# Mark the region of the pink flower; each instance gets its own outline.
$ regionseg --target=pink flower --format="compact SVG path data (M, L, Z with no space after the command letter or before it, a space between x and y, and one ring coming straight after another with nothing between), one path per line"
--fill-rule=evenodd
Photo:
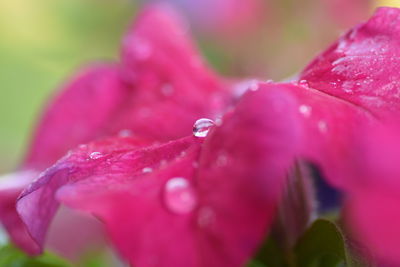
M227 83L219 78L205 66L177 16L166 6L143 11L135 26L128 31L122 46L122 59L120 64L104 63L91 65L83 69L55 98L49 106L39 124L29 152L20 169L24 171L13 174L8 185L1 186L0 218L13 241L28 252L34 254L41 250L25 231L24 226L15 210L15 201L20 193L37 175L33 174L41 171L52 165L70 149L80 144L111 135L137 135L144 139L142 143L147 144L157 141L164 141L181 137L190 134L193 121L202 116L216 117L229 102ZM157 24L157 31L153 30Z
M347 207L354 219L347 222L354 228L353 233L382 260L398 264L400 260L397 255L398 239L396 230L393 238L386 229L394 229L399 216L393 217L393 221L367 220L369 209L362 205L364 202L384 218L388 218L395 212L387 206L379 211L377 204L388 205L397 201L396 190L390 190L397 176L396 151L396 131L372 133L364 141L361 137L364 129L379 129L399 113L398 76L400 72L399 53L400 9L382 8L367 22L358 26L346 34L320 55L301 73L298 80L291 83L265 83L253 84L237 103L233 104L232 98L221 82L199 65L187 40L167 15L153 10L144 13L133 32L124 43L122 64L109 80L112 86L97 77L89 80L110 92L101 96L96 94L97 104L102 119L97 120L97 113L87 107L86 101L79 105L88 117L73 116L65 120L65 107L76 101L75 97L61 105L56 102L41 129L49 128L38 135L37 140L44 134L69 136L71 126L66 126L61 122L80 122L91 129L76 135L75 144L94 139L86 145L79 146L47 170L23 192L17 203L18 212L34 241L33 251L40 252L49 224L60 204L92 214L103 222L112 241L122 256L135 266L240 266L253 256L269 229L285 183L285 177L296 159L306 160L318 165L330 183L346 193ZM202 117L215 118L221 111L225 113L222 122L215 125L209 120L196 121L193 137L191 130L193 122ZM46 140L53 140L49 145L54 148L64 140L56 136L40 141L46 149ZM111 136L126 128L133 130L136 136ZM391 150L389 163L378 158L377 165L375 151L379 157ZM173 95L162 89L166 82L174 87ZM377 137L383 141L383 147L368 138ZM371 231L375 227L388 227L379 231L379 236ZM388 178L382 182L376 177L383 173ZM362 169L366 163L370 163L366 172ZM63 95L70 95L74 86ZM121 97L114 97L122 89ZM230 102L232 107L225 112Z

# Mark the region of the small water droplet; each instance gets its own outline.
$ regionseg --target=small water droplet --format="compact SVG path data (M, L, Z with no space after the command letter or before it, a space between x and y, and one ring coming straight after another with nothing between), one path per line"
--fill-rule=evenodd
M172 212L180 214L190 213L195 207L197 203L196 195L194 190L189 181L182 177L174 177L167 181L165 185L164 198L165 203L168 209Z
M133 135L132 131L128 129L124 129L124 130L119 131L118 136L121 137L129 137Z
M145 173L150 173L154 170L153 169L149 167L146 167L142 169L142 172Z
M326 122L324 121L319 121L318 124L318 128L321 132L325 132L327 131L327 127L328 127Z
M83 150L86 149L87 149L87 145L85 144L80 144L78 147L78 148Z
M217 165L223 167L221 166L225 166L228 162L228 158L226 154L225 153L221 153L220 156L219 154L216 160Z
M312 107L305 105L300 105L299 108L299 112L305 116L305 117L309 117L310 116L312 111Z
M209 207L202 207L199 211L198 213L197 222L200 227L206 227L210 225L214 222L215 218L215 214L213 210Z
M161 168L162 167L166 166L168 162L166 161L168 160L161 160L160 163Z
M211 128L215 126L215 122L209 119L203 118L196 121L193 127L193 135L197 137L206 137Z
M299 83L300 85L308 87L309 85L307 80L300 80Z
M199 163L196 161L195 160L192 164L193 168L198 168L199 167Z
M222 117L218 117L215 121L215 125L220 126L222 125L223 121Z
M98 152L92 152L89 156L89 158L93 160L98 159L102 157L103 157L102 153Z
M171 96L174 92L174 88L171 84L167 83L168 84L164 84L161 88L161 93L165 96Z

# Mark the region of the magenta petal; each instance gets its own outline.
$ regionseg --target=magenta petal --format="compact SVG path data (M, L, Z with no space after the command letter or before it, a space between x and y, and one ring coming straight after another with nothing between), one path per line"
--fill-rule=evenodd
M205 66L186 31L187 27L172 10L164 6L157 6L148 9L141 13L124 40L122 50L122 75L124 79L133 89L131 96L127 100L125 104L126 109L121 111L118 115L118 119L110 125L111 129L120 129L129 125L137 134L158 140L168 141L190 135L190 130L194 121L202 117L214 118L222 112L228 104L229 98L226 85Z
M275 208L280 198L287 172L294 161L295 154L299 148L300 134L300 125L297 119L297 108L296 101L289 93L273 87L266 90L260 89L255 92L249 92L243 97L234 111L225 117L221 126L215 128L206 139L200 161L199 178L199 200L202 206L199 212L197 220L203 232L199 245L203 252L203 258L208 260L204 266L241 266L250 259L266 236L275 214Z
M104 222L114 244L123 257L127 259L134 266L195 266L203 260L198 253L198 248L196 242L196 225L193 216L193 212L197 207L197 195L194 188L194 170L192 163L198 158L199 146L194 146L173 160L165 162L162 166L151 171L138 174L134 177L122 177L111 173L105 176L95 176L83 181L63 187L58 193L58 199L70 207L89 212ZM175 187L181 191L168 192Z
M399 228L400 218L400 213L398 207L400 203L400 167L399 163L400 155L400 147L399 138L400 128L392 124L388 123L379 127L371 127L367 125L361 125L358 137L355 143L356 150L352 151L353 157L349 158L352 169L347 174L347 180L352 183L344 190L347 196L345 209L347 222L353 235L361 244L369 249L372 256L378 259L379 263L386 264L381 266L398 266L400 263L399 251L400 243L400 232Z
M29 152L24 165L30 167L37 169L42 169L46 168L60 158L70 149L81 143L85 143L104 134L104 128L116 109L120 104L125 92L119 81L117 67L109 65L97 65L83 70L71 83L67 84L61 92L53 101L47 109L38 127Z
M82 145L76 150L65 157L52 167L42 174L40 178L24 191L17 202L17 210L34 240L42 247L44 242L46 233L50 222L59 205L55 198L55 194L58 189L65 184L84 179L91 176L100 176L112 173L116 175L120 173L128 173L133 176L137 173L141 173L144 168L152 168L159 165L161 160L168 160L190 144L188 140L177 141L173 143L158 147L140 148L148 144L137 139L129 138L112 138L99 141L86 145Z
M36 171L21 171L0 177L0 219L3 226L7 230L12 241L27 252L27 253L34 254L38 253L38 247L32 240L29 235L24 224L21 220L15 209L16 201L17 198L23 189L28 186L31 181L39 175Z
M129 161L129 156L120 156L115 158L115 162L106 161L108 165L101 165L101 172L90 170L90 177L84 169L76 171L71 177L81 177L58 190L57 197L60 201L73 208L92 213L104 222L112 240L122 255L135 266L242 266L253 254L264 239L273 218L275 207L279 199L286 173L298 149L300 131L297 119L297 107L293 98L285 92L273 89L247 94L242 100L235 111L226 117L222 125L209 133L198 161L200 146L195 144L203 139L195 137L196 141L178 141L165 145L159 149L146 149L150 153L137 158L136 165ZM173 158L154 166L145 162L159 154ZM167 153L168 146L175 149ZM286 120L274 120L278 116Z
M400 266L399 250L400 244L400 212L398 208L400 204L399 187L394 194L388 191L377 191L372 188L371 192L366 190L353 193L349 196L346 202L346 218L353 235L361 244L369 249L370 256L382 264L381 266Z
M399 44L400 32L400 9L394 8L379 8L369 21L354 28L342 37L327 50L317 57L302 73L300 79L306 80L311 87L345 100L372 111L375 115L383 116L388 113L400 111L399 99L400 61L400 48Z

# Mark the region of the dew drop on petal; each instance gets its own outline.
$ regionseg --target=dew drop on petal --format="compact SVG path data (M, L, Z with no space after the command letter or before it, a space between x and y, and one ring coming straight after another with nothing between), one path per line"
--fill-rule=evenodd
M215 122L209 119L203 118L196 121L193 127L193 135L197 137L202 137L200 138L206 137L211 128L215 126Z
M153 169L149 167L146 167L142 169L142 172L145 173L150 173L154 170Z
M171 96L174 92L174 87L170 84L167 83L167 84L162 85L161 88L161 93L165 96Z
M299 83L300 85L308 87L309 85L307 80L300 80Z
M89 156L89 158L93 160L98 159L104 156L99 152L92 152Z
M129 137L133 135L132 131L128 129L124 129L124 130L119 131L118 136L121 137Z
M324 133L326 132L328 127L326 122L324 121L319 121L318 124L318 129L321 130L319 131Z
M309 117L311 114L312 108L310 106L304 105L300 105L299 108L299 112L305 116L305 117Z
M199 210L197 218L197 223L201 228L207 227L212 224L215 220L215 214L213 210L209 207L203 207L199 209Z
M197 203L196 195L194 190L189 181L182 177L174 177L167 181L165 185L164 194L164 199L166 207L173 213L181 214L185 214L191 212L195 207Z

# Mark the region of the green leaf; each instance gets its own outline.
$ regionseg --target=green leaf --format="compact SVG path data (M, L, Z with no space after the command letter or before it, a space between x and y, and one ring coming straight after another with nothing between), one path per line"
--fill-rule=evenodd
M13 246L8 245L0 248L0 267L73 267L68 262L54 255L47 252L40 256L36 257L29 257L24 253Z
M323 219L319 219L312 224L312 225L299 240L295 248L297 266L302 267L336 267L343 266L354 267L354 261L352 260L343 234L339 227L333 222Z

